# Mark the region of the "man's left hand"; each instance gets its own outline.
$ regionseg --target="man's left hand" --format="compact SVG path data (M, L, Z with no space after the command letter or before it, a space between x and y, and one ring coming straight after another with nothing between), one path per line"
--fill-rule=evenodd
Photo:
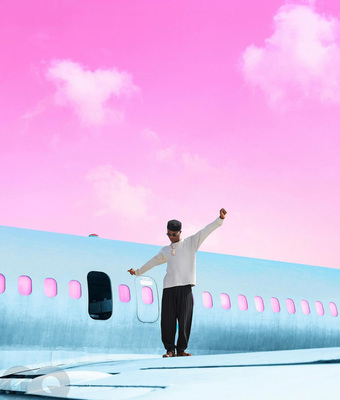
M220 211L220 217L221 219L225 219L227 212L223 207Z

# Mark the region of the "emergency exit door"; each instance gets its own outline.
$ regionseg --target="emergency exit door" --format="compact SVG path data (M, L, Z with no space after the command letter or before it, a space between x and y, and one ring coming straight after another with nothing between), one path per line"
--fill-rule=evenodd
M140 276L135 279L137 302L137 315L138 319L142 322L148 323L152 323L157 321L159 317L159 298L158 294L157 285L153 278L144 276Z

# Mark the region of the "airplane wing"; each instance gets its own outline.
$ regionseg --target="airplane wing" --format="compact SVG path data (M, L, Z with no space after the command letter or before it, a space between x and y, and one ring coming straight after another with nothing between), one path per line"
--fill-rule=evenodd
M0 376L0 400L8 400L23 399L20 394L33 396L43 399L57 398L62 399L102 400L111 399L158 399L162 400L187 399L231 399L286 400L317 399L338 400L340 391L340 348L325 348L282 351L227 354L171 358L121 359L105 362L97 362L39 368L32 370L24 370Z

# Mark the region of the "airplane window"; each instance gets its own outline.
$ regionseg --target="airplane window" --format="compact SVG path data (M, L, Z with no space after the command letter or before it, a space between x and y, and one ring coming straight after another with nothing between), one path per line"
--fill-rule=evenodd
M74 299L79 299L81 296L81 286L80 282L76 281L77 280L73 280L69 282L69 296Z
M337 317L338 316L338 312L336 304L334 302L330 302L329 305L329 309L330 307L331 314L333 317Z
M323 316L324 314L324 309L322 303L320 301L316 301L315 304L317 313L319 314L317 315Z
M130 291L129 286L121 284L123 285L119 285L119 297L120 301L126 303L130 302Z
M46 278L44 282L44 292L47 297L55 297L57 294L57 282L52 278Z
M247 298L243 295L238 295L238 303L239 307L242 311L246 311L248 308Z
M231 308L231 304L229 295L225 293L221 293L220 298L221 300L221 304L223 308L228 310L229 309Z
M89 305L88 310L90 317L96 320L105 320L109 319L112 315L112 297L111 282L109 276L105 273L97 271L90 271L87 276L89 299Z
M5 284L5 278L1 273L0 276L0 294L4 292L6 287Z
M26 296L26 295L30 295L32 292L32 281L30 277L26 276L20 276L18 279L18 287L19 293Z
M279 313L280 311L280 304L278 299L274 297L271 298L271 303L272 309L275 313Z
M301 307L304 314L306 315L310 314L310 309L308 301L304 300L302 300L301 303Z
M287 300L286 298L286 303L287 309L290 314L294 314L296 311L294 301L292 299L288 298Z
M142 299L145 304L152 304L153 302L153 292L151 288L152 287L146 286L142 286Z
M202 294L202 298L204 307L207 308L212 308L213 304L212 297L210 293L205 291Z
M255 306L257 311L262 312L264 311L264 303L262 297L258 296L255 296Z

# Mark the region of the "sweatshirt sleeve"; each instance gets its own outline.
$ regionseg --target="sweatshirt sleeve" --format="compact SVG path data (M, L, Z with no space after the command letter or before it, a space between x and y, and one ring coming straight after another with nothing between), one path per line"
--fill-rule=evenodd
M222 225L224 220L219 217L216 220L211 223L191 237L192 242L195 249L197 251L207 237L215 230Z
M158 254L151 259L140 268L135 271L136 272L136 276L139 276L143 274L154 267L158 265L164 264L167 260L167 256L161 250Z

